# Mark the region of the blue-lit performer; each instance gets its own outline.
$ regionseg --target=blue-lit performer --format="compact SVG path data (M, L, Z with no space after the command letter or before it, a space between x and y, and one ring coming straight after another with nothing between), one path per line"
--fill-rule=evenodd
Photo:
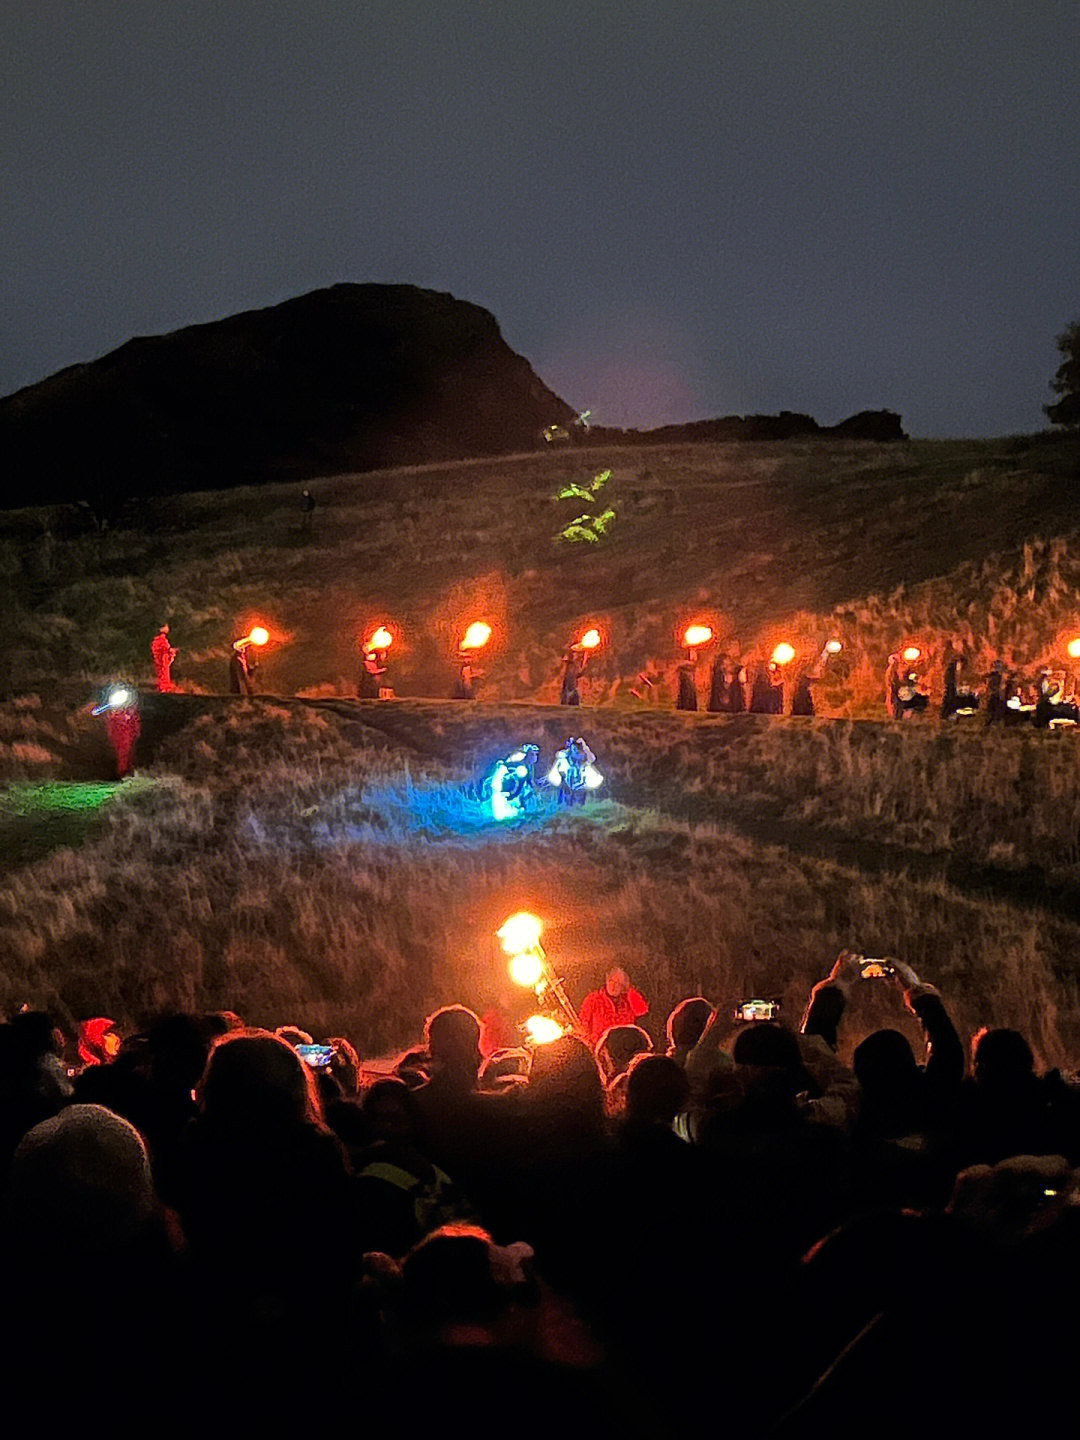
M539 758L539 750L535 744L527 744L520 747L495 765L483 782L481 788L482 798L490 803L493 818L500 821L516 818L539 805L535 779L535 767Z
M558 789L558 804L571 806L584 803L587 794L599 788L603 783L603 776L595 764L595 755L582 737L569 737L564 748L558 751L547 777L549 784Z

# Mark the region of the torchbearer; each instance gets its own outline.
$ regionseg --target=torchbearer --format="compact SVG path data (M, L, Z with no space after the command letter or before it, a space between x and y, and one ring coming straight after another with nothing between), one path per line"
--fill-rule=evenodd
M257 691L258 649L265 645L270 637L268 631L263 626L255 626L248 634L233 642L230 658L230 689L233 694L248 696L256 695Z
M170 624L166 623L161 626L159 631L151 643L151 651L156 677L157 690L161 693L175 692L178 688L171 678L171 666L178 652L169 641Z
M804 670L797 677L791 705L791 714L795 716L813 716L815 712L812 685L821 679L825 666L831 657L842 652L842 642L834 639L826 642L823 647L813 671Z
M601 638L597 629L590 629L577 641L568 646L563 656L563 673L560 698L560 704L578 706L581 702L581 698L578 683L592 653L600 646Z
M132 686L117 684L109 687L102 701L91 711L95 716L104 714L107 735L115 756L117 779L124 779L132 770L135 746L141 731L137 693Z
M457 658L459 666L459 675L452 698L470 700L476 698L476 682L483 677L484 671L475 664L476 654L487 644L491 634L491 627L482 621L470 624L459 646Z
M695 624L688 627L683 635L683 643L686 650L686 657L678 666L678 692L676 706L678 710L697 711L698 705L696 678L697 648L710 642L712 638L712 630L709 626Z
M362 661L357 695L362 699L377 699L388 698L393 692L384 682L387 674L387 661L389 648L393 642L393 636L386 627L380 625L362 646Z

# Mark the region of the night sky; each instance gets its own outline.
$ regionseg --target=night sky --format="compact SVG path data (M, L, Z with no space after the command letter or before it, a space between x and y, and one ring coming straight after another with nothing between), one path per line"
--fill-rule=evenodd
M1075 0L894 1L614 0L601 4L355 0L5 0L0 9L0 395L143 335L270 304L337 281L416 283L480 303L494 313L507 340L561 396L608 424L649 426L723 414L796 409L829 424L860 408L892 407L916 436L991 435L1039 429L1058 357L1053 339L1080 311L1080 4Z

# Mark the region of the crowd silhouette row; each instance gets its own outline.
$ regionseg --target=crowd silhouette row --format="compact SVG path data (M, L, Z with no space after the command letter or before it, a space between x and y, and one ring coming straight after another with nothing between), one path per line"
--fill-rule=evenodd
M704 1422L726 1434L806 1436L870 1425L887 1435L1011 1423L1039 1388L1040 1417L1068 1400L1071 1327L1058 1324L1057 1299L1070 1295L1080 1259L1080 1094L1070 1076L1038 1072L1029 1043L1015 1030L986 1028L963 1045L942 995L897 961L874 984L895 986L898 1026L845 1043L867 989L865 960L845 952L811 994L798 1029L773 1021L731 1027L731 1008L688 996L652 1037L646 1001L622 972L585 1007L596 1044L574 1033L533 1049L506 1044L505 1017L448 1005L427 1019L423 1041L378 1071L367 1070L346 1038L248 1028L234 1013L170 1014L126 1037L104 1016L86 1021L69 1041L45 1011L23 1010L0 1026L4 1290L12 1338L1 1353L17 1384L51 1365L91 1387L120 1372L181 1409L226 1392L305 1407L313 1423L358 1422L581 1433L605 1423L628 1435L681 1433ZM899 1025L921 1029L918 1054Z

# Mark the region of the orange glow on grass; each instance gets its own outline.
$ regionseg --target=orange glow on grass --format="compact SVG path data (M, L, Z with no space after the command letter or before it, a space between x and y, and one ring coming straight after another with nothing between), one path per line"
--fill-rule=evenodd
M697 624L688 626L684 634L683 641L685 646L692 648L702 645L710 641L713 635L711 627L704 625Z
M487 644L491 636L491 626L483 622L478 621L470 624L467 629L459 647L462 651L482 649Z
M795 649L787 642L780 642L773 650L771 658L773 662L779 665L785 665L791 662L795 657Z

